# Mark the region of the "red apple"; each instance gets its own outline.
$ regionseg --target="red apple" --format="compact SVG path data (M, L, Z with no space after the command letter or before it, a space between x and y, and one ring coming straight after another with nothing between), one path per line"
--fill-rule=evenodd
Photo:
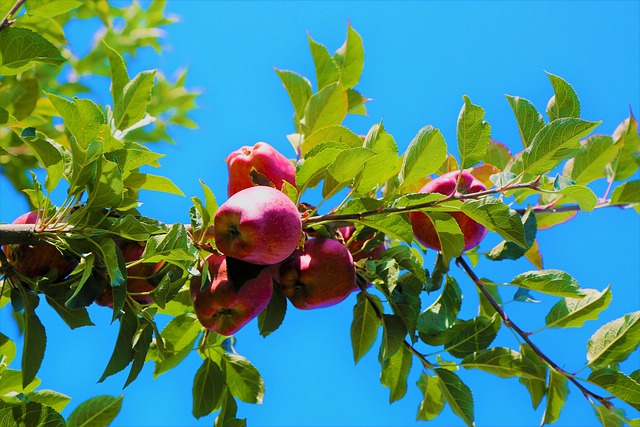
M305 242L304 251L297 250L293 255L281 264L276 278L284 295L288 298L295 307L301 309L312 309L332 306L342 301L349 296L356 286L356 273L352 257L348 249L338 241L327 238L315 238Z
M486 190L485 185L468 172L464 171L453 171L444 174L427 183L420 191L422 193L439 193L448 196L453 194L459 174L461 175L460 184L455 195L461 195L479 192ZM416 239L427 247L437 250L441 250L441 245L433 223L429 217L425 214L420 212L410 212L409 216ZM482 240L486 234L486 228L475 221L462 212L454 212L449 214L455 219L463 234L464 238L464 250L470 249L478 245Z
M60 281L65 278L74 270L78 263L78 259L70 254L64 253L54 245L48 243L34 244L24 244L5 245L3 249L9 262L15 269L18 272L29 278L35 278L44 276L55 270L55 280ZM35 224L38 220L38 211L32 211L22 215L13 221L13 224Z
M194 277L191 282L190 289L195 312L199 320L204 327L226 336L233 335L251 320L257 316L268 304L272 295L273 287L272 279L267 268L263 269L256 277L246 282L236 292L236 288L228 276L226 257L212 254L205 259L208 264L209 282L205 290L201 290L201 277ZM201 267L204 268L204 261Z
M252 147L248 146L244 146L230 154L226 159L229 174L228 187L228 197L242 190L251 187L259 185L275 187L278 191L282 189L283 181L287 181L295 187L295 167L292 162L280 153L272 146L264 142L258 142Z
M369 251L361 250L372 236L373 238L373 234L363 239L357 238L352 238L356 229L355 226L349 225L351 226L342 227L338 229L342 236L348 249L352 255L354 263L362 259L376 259L386 248L384 243Z
M295 204L283 193L273 188L264 186L258 186L244 189L230 197L217 211L214 220L214 236L217 249L225 255L254 264L267 265L276 264L287 258L297 247L302 237L302 225L299 213Z

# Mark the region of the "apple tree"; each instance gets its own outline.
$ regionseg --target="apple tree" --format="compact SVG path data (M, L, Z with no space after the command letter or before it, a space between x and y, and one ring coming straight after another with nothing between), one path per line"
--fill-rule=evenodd
M447 404L466 425L475 425L473 391L464 383L465 370L477 369L501 378L517 378L530 395L533 407L544 406L543 424L555 423L572 387L589 401L603 426L640 425L632 414L640 410L640 371L624 372L620 363L635 355L640 339L640 310L602 324L588 341L585 370L578 375L567 371L536 343L536 335L513 322L505 303L546 297L557 302L540 323L545 328L579 328L605 311L614 297L610 287L600 290L581 287L570 272L544 268L536 234L594 209L625 209L631 222L640 209L638 120L630 113L611 136L595 133L599 122L580 118L580 102L572 85L559 76L548 73L550 99L543 113L525 97L507 96L521 137L517 153L492 138L484 109L464 95L452 144L438 128L425 123L403 152L382 123L355 130L343 125L348 114L366 114L367 97L356 88L364 68L363 40L349 24L344 44L334 53L309 37L316 83L294 71L275 69L292 103L293 124L288 138L297 156L290 160L266 143L231 148L228 159L228 200L214 194L204 180L183 223L169 224L138 212L140 190L185 194L167 178L143 171L160 165L157 143L172 142L168 128L197 126L188 116L198 92L185 87L185 73L172 82L158 69L132 74L125 60L144 47L160 48L158 29L173 22L164 12L165 1L152 1L146 9L136 2L123 7L105 2L20 0L0 5L0 167L5 177L33 208L10 224L0 224L0 308L11 311L23 334L19 343L0 333L0 425L108 425L118 413L123 397L98 396L79 405L66 420L60 414L71 397L41 387L37 375L45 354L47 328L38 315L38 305L49 304L71 329L95 326L86 307L96 304L110 311L117 338L100 380L127 370L126 388L149 362L160 375L196 354L203 360L193 376L193 416L197 418L216 412L215 426L246 426L237 402L261 403L265 389L260 371L235 348L233 334L256 317L260 335L266 337L278 329L291 309L317 309L341 303L356 292L350 338L355 362L377 347L381 385L389 389L390 403L405 397L409 381L417 382L424 399L416 404L418 421L435 419ZM65 44L66 23L96 17L104 24L91 51L79 58ZM476 266L525 258L532 266L505 283L478 276ZM477 316L460 317L463 292L478 294ZM108 78L110 102L97 103L95 81ZM491 345L501 329L511 330L515 338L512 347ZM501 237L495 247L478 249L488 232ZM455 268L465 273L468 283L463 285L449 272ZM593 182L607 181L605 193L596 195ZM422 367L419 378L408 378L413 365ZM425 254L436 254L434 265L426 265ZM22 346L22 360L15 360L17 346ZM160 317L170 319L163 328L157 325Z

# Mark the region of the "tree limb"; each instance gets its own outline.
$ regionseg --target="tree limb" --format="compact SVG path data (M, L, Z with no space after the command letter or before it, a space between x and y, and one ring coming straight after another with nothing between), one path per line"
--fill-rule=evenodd
M13 7L12 7L8 13L0 23L0 31L1 31L9 27L14 23L10 20L16 14L19 9L26 1L27 0L17 0Z

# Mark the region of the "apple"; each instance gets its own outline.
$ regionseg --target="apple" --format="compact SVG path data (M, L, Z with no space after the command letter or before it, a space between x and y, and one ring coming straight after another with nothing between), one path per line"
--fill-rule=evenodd
M359 238L352 238L356 228L352 225L349 226L338 228L348 249L352 255L354 263L362 259L376 259L386 248L384 243L376 247L369 251L362 250L365 245L370 238L374 236L372 234L363 238L356 236Z
M60 281L67 277L75 268L78 263L78 258L68 253L62 251L50 243L30 244L23 243L21 244L4 245L3 249L6 255L8 261L16 271L29 278L35 278L44 276L55 271L55 280ZM12 224L36 224L38 220L38 211L32 211L23 214L14 220Z
M227 268L227 258L216 254L209 254L201 264L204 269L205 260L208 264L208 281L205 289L201 290L201 277L195 277L191 280L190 289L195 313L203 326L222 335L229 336L234 334L255 317L268 305L273 291L272 278L267 268L262 269L256 277L247 281L237 290L235 284L230 280Z
M283 193L271 187L259 186L244 189L233 195L218 209L214 218L214 237L217 249L225 255L254 264L265 265L277 264L287 258L297 247L302 237L302 225L299 213L295 204Z
M479 192L486 190L486 186L467 171L453 171L444 174L436 178L424 185L420 191L422 193L439 193L448 196L453 195L458 177L461 176L459 185L456 195L461 195ZM410 212L409 216L412 226L413 232L417 240L427 247L437 250L441 250L441 245L433 223L427 215L421 212ZM449 214L455 219L463 234L464 238L464 250L470 249L478 245L482 240L487 232L486 228L472 219L462 212L453 212Z
M296 186L295 175L295 167L292 162L270 145L264 142L258 142L253 147L249 146L244 146L230 154L225 160L227 163L229 178L228 183L228 197L244 189L259 185L274 187L280 191L285 180L295 187Z
M305 241L304 251L296 250L293 255L282 263L278 269L276 278L283 293L297 309L312 309L332 306L346 299L352 292L356 286L356 273L351 252L341 243L332 239L319 237Z

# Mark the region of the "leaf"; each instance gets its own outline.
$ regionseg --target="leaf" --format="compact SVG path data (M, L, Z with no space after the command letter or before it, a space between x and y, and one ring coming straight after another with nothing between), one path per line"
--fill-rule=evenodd
M122 109L122 97L124 90L124 88L130 81L126 68L126 65L121 55L116 50L112 48L103 40L104 45L106 50L110 68L111 78L111 91L114 104L114 108Z
M33 138L21 138L24 142L32 151L40 163L47 170L47 176L45 182L45 188L49 193L53 191L58 184L64 173L64 165L62 153L62 149L55 144L43 137L45 135L38 135Z
M346 41L336 52L336 57L340 70L340 83L346 88L353 88L359 82L362 72L364 64L364 50L361 36L353 29L349 23L348 25Z
M455 337L445 345L445 350L455 357L462 358L470 354L487 348L495 338L501 325L501 318L497 313L490 319L485 317L479 316L467 321L458 322L452 327L451 334Z
M621 205L635 203L640 203L640 180L634 180L632 181L628 181L617 187L615 189L612 194L610 203L612 204Z
M193 384L192 392L193 398L192 414L197 419L207 415L214 411L220 406L222 394L225 386L225 379L222 370L213 360L206 358L196 373Z
M346 144L335 142L324 142L314 147L305 157L297 163L296 180L296 185L298 189L302 191L307 187L314 187L318 182L316 179L325 172L327 167L334 162L339 154L349 148ZM330 128L323 128L323 130Z
M508 163L511 159L511 154L508 148L503 144L495 140L491 140L487 151L483 160L483 163L493 165L502 171L505 169Z
M133 355L133 363L126 381L123 388L125 388L136 379L142 369L147 358L147 354L149 350L153 337L153 329L156 325L150 325L154 322L147 319L147 323L143 322L136 333L134 338Z
M523 362L521 354L514 350L502 347L497 347L489 349L483 350L467 355L462 361L460 365L466 368L475 368L492 374L502 378L516 377L523 378L530 380L545 380L544 376L540 377L530 364Z
M54 294L49 290L46 291L46 298L48 303L58 314L67 325L72 329L84 326L94 326L94 324L91 320L85 306L80 307L68 308L65 304L69 297L68 292L61 294ZM78 291L83 287L84 283L78 282L76 289ZM87 279L88 279L91 270L84 270L88 272ZM93 296L92 303L97 296Z
M344 87L338 84L332 84L324 88L310 97L305 109L303 120L303 126L307 135L325 126L340 125L346 116L348 108L348 98Z
M86 205L95 208L100 208L117 209L123 202L123 197L124 186L121 172L117 164L103 158L98 165L98 180L90 190Z
M569 185L555 192L558 194L561 194L572 199L577 202L581 210L585 211L590 212L596 207L598 203L598 199L591 189L587 187L579 185Z
M532 290L547 294L561 297L578 298L583 298L585 295L584 291L580 288L576 280L567 273L560 270L548 269L550 270L531 271L520 274L513 279L510 284L526 289Z
M386 132L382 124L375 124L370 130L364 142L364 147L373 151L376 154L367 160L357 182L356 190L361 193L367 193L375 188L381 187L389 179L397 175L400 169L400 160L398 157L398 148L392 136Z
M606 390L614 396L633 406L636 410L640 410L640 383L621 372L607 368L592 371L587 380L590 382L599 386Z
M476 105L472 104L468 96L463 95L464 103L458 118L457 128L458 148L460 155L460 169L465 169L470 167L481 161L484 157L489 147L491 126L484 119L485 110Z
M529 249L524 248L512 242L503 241L496 246L485 256L492 260L503 260L507 259L514 260L518 259L526 254ZM536 216L532 212L528 212L520 218L523 223L525 242L530 249L534 243L537 230Z
M80 404L70 415L67 421L67 427L108 427L119 413L122 405L123 396L116 397L105 395L91 398Z
M258 325L261 336L266 337L279 328L285 318L287 307L287 299L282 293L279 286L274 286L272 296L267 306L258 316Z
M392 258L404 269L410 272L422 283L426 283L426 272L424 268L422 259L415 249L402 245L398 245L386 249L379 254L378 259Z
M326 142L336 142L341 144L332 145L330 146L350 148L359 147L363 146L363 141L360 136L344 126L336 125L329 126L323 127L306 136L301 145L301 152L303 157L307 158L307 155L316 147Z
M387 314L384 314L382 323L383 327L383 332L382 343L380 349L380 356L381 362L384 367L384 362L397 353L402 347L407 331L404 322L399 316Z
M345 183L355 178L365 165L367 161L376 155L375 151L362 147L350 148L339 153L334 162L327 167L327 172L339 183Z
M490 196L477 200L468 200L463 203L461 207L461 211L468 215L472 219L484 226L489 230L496 232L502 236L505 240L515 243L524 248L528 248L527 242L523 225L519 215L498 199Z
M25 388L34 380L43 360L47 341L45 329L35 312L35 308L39 305L39 299L37 295L25 294L24 303L24 328L24 343L22 355L22 387Z
M240 420L236 418L237 410L237 403L227 388L225 388L222 396L220 413L216 418L214 425L214 427L246 427L246 420Z
M522 362L527 365L527 370L534 374L534 378L528 377L520 377L519 382L525 386L529 392L531 397L532 403L534 410L538 407L546 393L547 389L546 381L547 373L549 369L547 364L542 360L528 344L521 344L520 351Z
M555 423L559 419L560 413L566 402L569 391L567 383L567 378L563 375L558 373L554 370L550 370L549 382L547 396L547 403L541 425Z
M623 409L615 408L609 409L603 406L597 405L591 400L591 405L598 420L602 425L604 427L622 427L625 417ZM633 426L632 423L628 425Z
M585 321L590 320L597 320L599 314L608 307L612 298L609 285L605 290L601 292L591 289L586 289L582 291L585 296L579 299L571 298L564 298L554 305L546 317L545 320L547 327L582 327Z
M440 384L440 379L436 376L432 376L422 373L417 383L424 397L419 407L416 419L428 421L436 418L441 413L444 408L445 400Z
M371 99L363 97L357 90L351 89L347 89L348 105L348 114L356 114L366 116L368 115L366 108L364 104Z
M529 147L535 136L545 125L543 117L537 110L535 106L527 99L514 96L505 95L515 114L521 138L524 148Z
M577 215L577 212L567 212L547 213L541 212L536 214L536 219L538 230L543 230L548 229L556 225L564 223L568 221Z
M65 62L66 60L55 46L43 37L29 29L16 27L9 27L0 32L0 75L6 76L18 74L32 67L34 62L38 62L51 65L58 66Z
M78 0L30 0L27 6L27 13L30 15L46 18L54 17L70 11L82 5L82 1Z
M636 311L607 323L598 329L588 341L588 351L587 355L588 365L599 367L604 367L613 363L620 362L626 359L638 346L640 342L640 311Z
M605 135L594 135L581 142L581 145L575 156L567 161L563 170L563 174L573 180L576 184L585 185L595 180L606 176L606 166L613 161L621 148L621 144L614 144L612 137Z
M71 400L71 397L55 391L51 390L39 390L37 391L33 391L27 394L26 397L29 401L37 402L41 404L52 408L58 412L62 412L66 406Z
M405 346L401 346L399 350L394 353L390 358L382 362L381 383L390 389L390 393L389 402L392 403L402 398L406 394L407 388L407 380L412 364L412 354Z
M422 128L410 143L403 157L402 167L400 173L400 187L405 187L423 178L436 172L442 165L446 159L447 151L447 146L444 138L439 129L436 129L429 125Z
M462 298L462 294L458 284L453 277L447 276L444 288L441 294L435 302L418 316L417 327L421 337L427 344L436 345L429 340L425 340L425 337L445 331L453 326L457 318L458 313L461 307Z
M421 301L419 295L425 282L420 282L416 275L410 274L405 274L399 278L399 285L394 288L391 294L390 304L394 314L400 317L410 338L414 341L417 322L417 318L421 310ZM410 278L405 283L404 278ZM413 278L410 286L407 282L409 282Z
M567 117L554 120L542 128L536 135L532 141L530 146L525 149L523 153L523 172L535 175L540 175L546 173L557 166L561 161L573 156L580 147L579 140L589 134L600 122L591 122L576 118Z
M153 70L149 71L142 71L126 84L123 88L121 103L117 103L114 107L114 117L116 129L125 130L143 119L146 113L147 107L151 100L151 91L153 87L156 71Z
M134 357L133 342L139 324L138 317L129 309L125 309L124 313L120 318L120 326L118 335L112 355L102 375L98 381L98 383L102 382L108 377L123 370L130 364Z
M123 181L125 188L142 189L167 193L181 196L185 195L172 181L165 177L156 175L139 173L132 173Z
M4 334L0 333L0 373L3 365L8 366L15 357L16 355L16 344Z
M340 78L340 69L325 46L316 42L308 34L308 39L311 52L314 62L318 87L318 92L326 86L337 82Z
M264 384L261 376L257 369L246 359L241 356L233 354L225 353L223 357L223 368L227 381L227 385L234 396L243 401L249 403L262 403L264 392Z
M303 118L306 106L309 99L312 95L312 91L310 82L302 76L294 72L286 70L280 70L276 68L275 70L282 82L288 94L294 108L295 116L295 123L298 123Z
M638 169L639 165L638 156L638 149L640 146L640 137L638 131L638 122L632 113L630 116L621 123L615 130L613 136L616 145L621 145L618 154L614 160L609 166L607 171L607 175L611 180L618 181L625 180L633 176Z
M463 420L468 427L475 427L474 416L474 409L473 396L471 391L454 372L441 368L436 368L435 372L440 381L438 384L442 393L453 412Z
M356 364L372 347L377 337L379 327L381 323L377 316L376 311L373 305L363 293L358 293L357 298L357 302L353 309L353 319L350 331L354 360ZM382 304L376 296L371 294L370 299L371 297L380 308Z
M448 266L451 260L461 255L464 249L464 236L455 218L448 214L437 212L430 212L426 214L434 226L440 245L444 264Z
M9 426L48 427L65 427L65 422L63 417L51 407L45 406L38 402L28 402L15 405L9 405L0 400L0 425L5 426Z
M553 120L560 118L569 117L580 118L580 103L576 93L571 85L558 76L557 76L547 72L546 73L552 84L554 91L554 95L549 101L547 107L546 112L550 119Z

